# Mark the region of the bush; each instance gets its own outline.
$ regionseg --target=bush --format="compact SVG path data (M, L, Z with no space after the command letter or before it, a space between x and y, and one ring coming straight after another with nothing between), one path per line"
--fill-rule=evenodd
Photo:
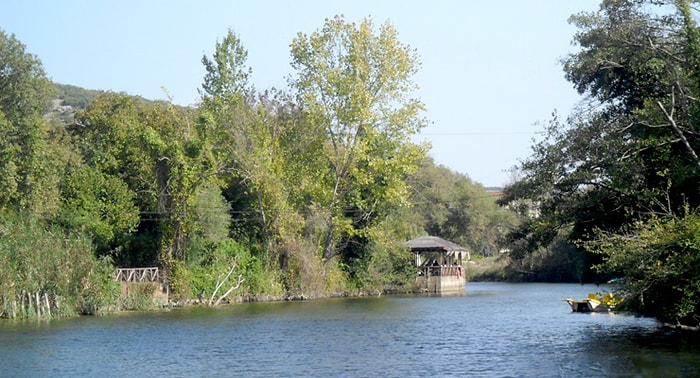
M154 306L153 295L158 288L158 283L147 283L127 284L125 283L121 285L127 285L127 289L125 295L120 296L119 307L123 310L141 310L148 309Z
M596 240L585 244L588 248L604 256L604 262L595 268L610 274L618 274L622 277L620 289L626 297L625 304L628 309L640 314L654 317L664 322L700 327L700 214L693 212L682 217L654 218L637 223L622 232L614 234L599 232Z
M88 236L78 232L67 232L59 227L47 225L35 217L5 213L0 216L0 304L0 316L9 317L34 317L64 316L75 314L95 314L104 312L114 305L119 294L118 285L112 278L113 266L108 258L100 260L95 258L93 244Z
M189 296L207 299L215 292L217 283L224 279L232 267L236 266L225 284L218 291L217 295L221 295L238 281L239 275L243 280L242 286L234 293L239 294L271 294L280 292L278 275L266 269L267 262L252 254L249 249L231 239L226 239L220 242L210 244L196 251L188 262L185 270Z

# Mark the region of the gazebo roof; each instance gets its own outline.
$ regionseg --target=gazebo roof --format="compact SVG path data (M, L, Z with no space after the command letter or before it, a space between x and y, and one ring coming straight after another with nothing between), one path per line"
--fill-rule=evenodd
M405 243L406 246L416 253L421 252L439 252L446 253L460 251L468 251L464 247L436 236L421 236Z

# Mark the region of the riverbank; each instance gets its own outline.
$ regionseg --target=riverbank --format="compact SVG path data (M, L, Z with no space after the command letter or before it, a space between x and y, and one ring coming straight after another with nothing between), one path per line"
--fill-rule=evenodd
M126 311L155 310L163 308L180 308L200 306L205 307L210 307L211 298L204 296L196 298L187 298L169 297L168 288L160 284L151 283L121 283L121 293L119 301L119 308L114 311ZM418 287L405 288L392 286L379 290L370 290L355 292L341 292L325 293L321 292L299 293L255 294L232 294L222 300L220 305L268 302L290 302L336 298L347 298L376 297L384 295L411 294L420 294L421 292Z
M499 255L500 256L484 257L478 257L472 260L467 263L466 273L468 282L503 282L508 281L506 271L508 260L507 256Z

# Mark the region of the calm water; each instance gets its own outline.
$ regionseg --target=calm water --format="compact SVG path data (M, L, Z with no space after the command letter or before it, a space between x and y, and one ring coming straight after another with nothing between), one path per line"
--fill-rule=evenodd
M659 328L654 320L621 315L572 313L562 297L581 297L598 290L594 285L469 283L465 296L440 297L383 296L379 298L341 299L288 303L244 304L215 309L197 308L154 313L135 313L40 322L0 321L0 376L85 376L100 377L123 376L219 376L406 377L445 376L496 377L638 377L700 376L700 343L681 339Z

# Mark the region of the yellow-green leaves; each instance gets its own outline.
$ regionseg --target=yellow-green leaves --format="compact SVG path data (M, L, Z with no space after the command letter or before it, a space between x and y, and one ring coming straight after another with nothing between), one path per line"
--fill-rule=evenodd
M396 30L387 22L376 31L370 18L356 23L348 23L340 15L332 19L327 19L323 27L310 35L298 34L292 44L292 65L297 72L290 82L299 94L302 109L308 114L307 121L315 128L323 131L324 150L328 165L319 167L330 187L318 202L329 210L328 230L322 255L326 259L343 252L336 249L338 241L351 239L358 235L369 235L368 230L382 222L388 210L405 202L407 198L405 176L415 169L420 150L410 142L410 136L419 131L426 123L422 117L423 105L411 96L416 85L411 80L419 65L416 51L399 42Z
M249 86L248 79L252 71L249 67L246 69L247 51L243 47L241 41L233 31L229 29L227 35L221 42L217 42L214 54L211 59L205 55L202 59L206 72L200 93L205 101L233 101L236 99L242 99L251 94L253 89Z

